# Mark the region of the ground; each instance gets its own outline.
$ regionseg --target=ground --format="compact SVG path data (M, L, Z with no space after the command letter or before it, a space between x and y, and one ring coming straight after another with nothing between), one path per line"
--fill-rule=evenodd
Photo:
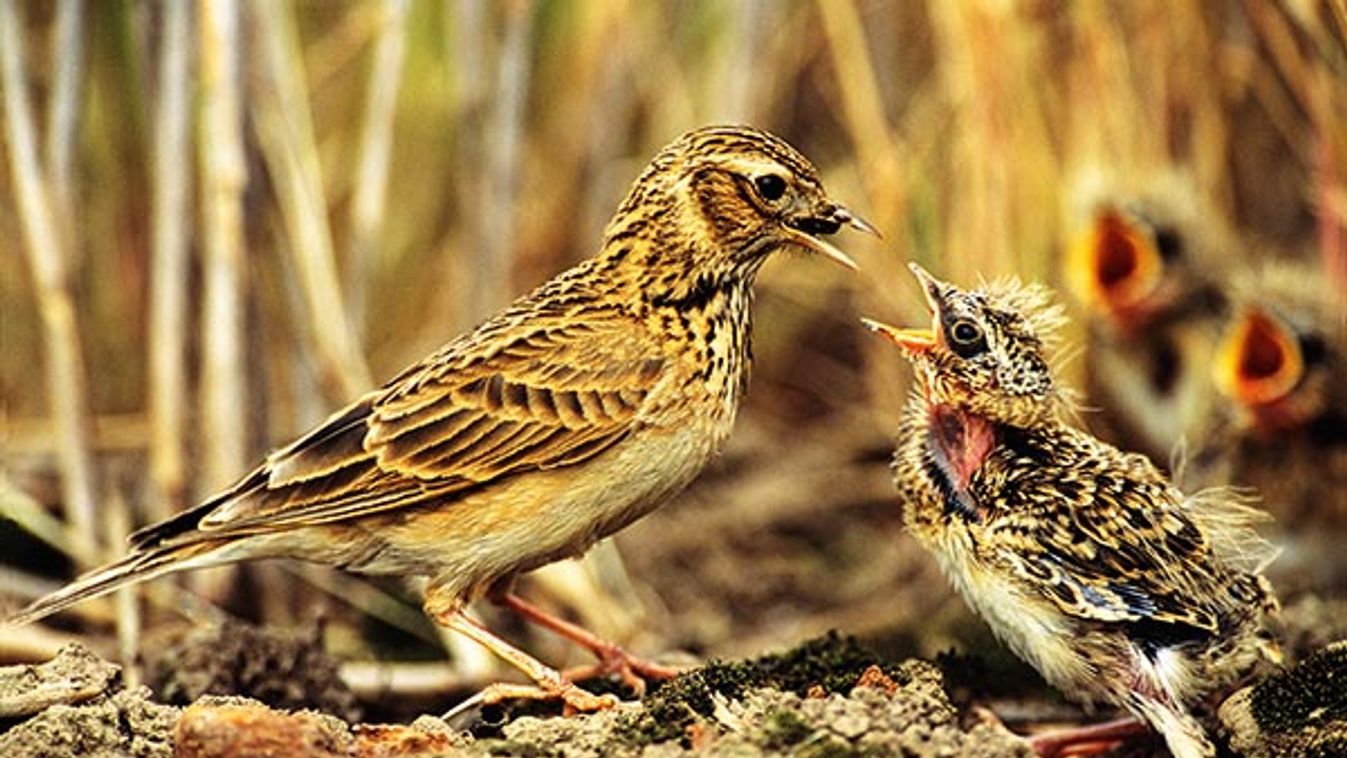
M547 758L793 755L811 758L862 756L968 756L972 758L1032 756L1028 743L978 708L957 703L948 681L968 677L969 658L886 660L849 638L829 634L780 654L739 662L714 662L695 669L610 712L576 716L493 709L452 725L435 716L421 716L407 725L354 723L353 699L312 641L237 627L229 632L233 645L211 638L216 658L187 643L165 656L186 670L157 681L158 695L148 687L124 688L118 668L76 643L43 665L0 668L0 754L10 758L49 756L105 756L215 758L256 755L331 756L517 756ZM1300 667L1233 696L1221 710L1222 729L1245 756L1334 755L1347 748L1347 643L1338 643L1309 656ZM1119 750L1125 756L1163 755L1157 739L1141 739ZM269 700L213 694L223 684ZM312 707L317 703L347 715L345 719ZM188 697L191 705L171 703Z

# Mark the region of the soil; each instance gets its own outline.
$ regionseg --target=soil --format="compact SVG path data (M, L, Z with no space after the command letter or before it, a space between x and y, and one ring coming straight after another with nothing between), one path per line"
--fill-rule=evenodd
M874 756L1028 757L1030 745L979 709L959 706L947 690L946 671L957 677L968 659L888 661L849 638L827 635L786 652L749 661L713 662L664 683L642 699L602 713L566 717L537 711L536 705L514 710L488 709L464 725L424 715L409 725L355 724L319 710L272 706L251 697L200 695L187 707L163 703L148 687L124 689L117 668L76 643L44 665L0 668L0 755L12 758L47 756L111 756L201 758L265 755L364 758L406 756L589 758L786 755L819 758ZM1233 746L1246 756L1334 755L1347 748L1347 643L1337 643L1311 655L1299 667L1235 694L1221 709L1220 718ZM215 639L255 640L255 645L220 644L216 647L243 670L264 671L267 661L294 661L294 649L307 649L315 672L336 669L309 640L234 629ZM1143 740L1125 746L1122 756L1162 756L1158 740ZM214 681L263 683L262 693L274 699L281 691L264 677L216 677ZM181 663L205 660L197 651L167 657ZM329 702L348 709L349 698L341 693ZM219 674L217 660L205 662L203 670ZM298 684L287 696L306 690Z

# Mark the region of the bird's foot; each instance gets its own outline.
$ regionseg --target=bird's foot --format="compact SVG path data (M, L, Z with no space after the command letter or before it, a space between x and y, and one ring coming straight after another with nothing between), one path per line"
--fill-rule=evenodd
M1147 734L1151 731L1144 723L1133 717L1125 717L1117 720L1092 725L1050 730L1029 737L1028 741L1036 753L1044 758L1077 758L1099 755L1115 747L1126 738Z
M589 648L600 660L595 664L567 669L562 675L571 682L601 677L615 676L639 698L645 694L648 681L664 681L677 676L681 671L676 668L660 664L637 657L619 646L611 643L603 642Z
M535 684L496 683L489 685L474 695L460 703L442 717L447 721L476 707L494 705L513 700L551 701L558 700L562 702L564 715L569 716L579 713L590 713L615 708L620 702L616 696L610 694L596 695L566 680L558 680Z

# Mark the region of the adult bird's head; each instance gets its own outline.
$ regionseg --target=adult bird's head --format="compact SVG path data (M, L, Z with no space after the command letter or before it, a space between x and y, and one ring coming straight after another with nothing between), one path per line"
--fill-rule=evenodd
M1061 394L1054 381L1048 355L1064 317L1059 306L1052 304L1045 288L1009 280L990 283L974 290L966 290L935 278L915 263L909 265L921 286L933 318L930 328L901 329L867 319L865 325L897 344L914 365L921 390L930 404L953 406L1003 424L1022 427L1031 426L1055 412Z
M873 227L827 195L814 164L780 138L755 128L743 126L710 126L691 131L661 150L637 180L606 231L603 258L632 261L657 274L646 283L652 295L671 300L752 278L765 258L774 251L793 247L817 253L851 269L857 264L824 238L846 226L877 235Z

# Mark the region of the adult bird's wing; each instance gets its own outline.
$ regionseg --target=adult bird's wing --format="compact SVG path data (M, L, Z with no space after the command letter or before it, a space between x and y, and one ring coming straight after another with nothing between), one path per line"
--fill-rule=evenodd
M133 535L133 545L142 548L173 541L191 541L335 522L444 499L524 472L573 465L599 454L626 436L641 422L642 404L667 367L664 356L635 321L615 316L604 320L565 318L495 322L461 338L343 410L288 447L278 450L233 488L179 516Z
M1012 488L1006 512L1035 513L1033 528L1010 526L1023 536L1005 557L1015 571L1070 616L1101 621L1170 625L1176 637L1216 631L1218 622L1212 606L1212 593L1221 587L1210 545L1185 508L1180 494L1141 456L1129 456L1106 465L1065 467L1049 481L1025 482L1023 487Z

